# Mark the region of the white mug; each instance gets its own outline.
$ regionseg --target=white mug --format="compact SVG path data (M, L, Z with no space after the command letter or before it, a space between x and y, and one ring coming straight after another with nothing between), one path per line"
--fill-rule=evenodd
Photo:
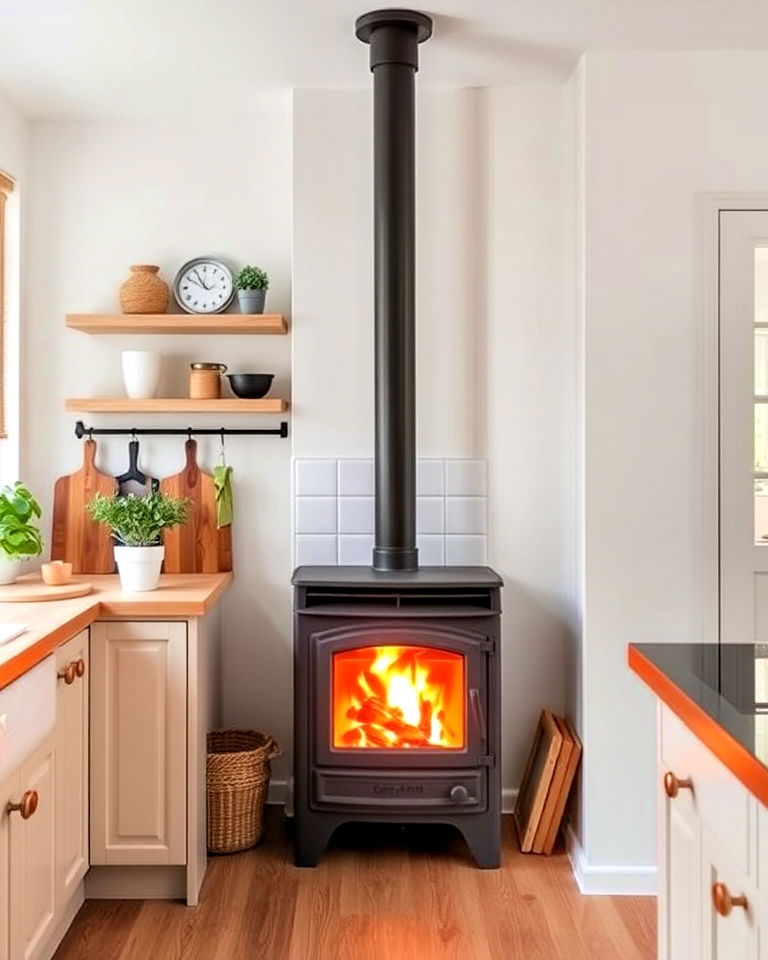
M154 397L158 386L161 366L161 354L149 351L123 351L121 355L123 376L126 392L129 398L142 399Z

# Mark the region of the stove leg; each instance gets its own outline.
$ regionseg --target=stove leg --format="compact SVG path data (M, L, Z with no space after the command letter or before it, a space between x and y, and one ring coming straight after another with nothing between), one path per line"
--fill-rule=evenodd
M500 823L500 817L492 818L478 818L466 823L456 825L464 837L470 852L481 869L496 869L500 867L501 846Z
M296 818L294 833L294 865L298 867L316 867L320 858L327 846L335 829L339 825L335 822L329 822L322 818L313 816L306 812Z

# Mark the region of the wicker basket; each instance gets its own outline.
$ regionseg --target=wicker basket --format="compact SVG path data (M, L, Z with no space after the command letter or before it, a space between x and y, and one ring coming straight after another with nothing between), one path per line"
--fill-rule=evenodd
M258 843L263 838L264 810L270 775L270 760L279 755L279 748L271 736L256 731L244 730L220 730L209 732L207 739L207 846L210 853L231 853L247 849Z

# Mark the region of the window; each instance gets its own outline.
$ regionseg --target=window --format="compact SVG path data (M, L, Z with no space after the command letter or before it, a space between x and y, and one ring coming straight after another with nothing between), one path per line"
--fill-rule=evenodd
M7 251L6 238L6 201L14 186L13 180L5 174L0 171L0 438L6 437L6 423L5 418L6 408L5 375L6 314L5 265Z

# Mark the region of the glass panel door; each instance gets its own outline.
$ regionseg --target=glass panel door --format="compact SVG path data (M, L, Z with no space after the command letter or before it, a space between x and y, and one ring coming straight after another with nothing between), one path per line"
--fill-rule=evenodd
M338 749L361 748L417 750L421 748L463 749L465 745L465 716L466 692L464 655L427 646L392 644L357 648L333 654L332 678L333 746Z

